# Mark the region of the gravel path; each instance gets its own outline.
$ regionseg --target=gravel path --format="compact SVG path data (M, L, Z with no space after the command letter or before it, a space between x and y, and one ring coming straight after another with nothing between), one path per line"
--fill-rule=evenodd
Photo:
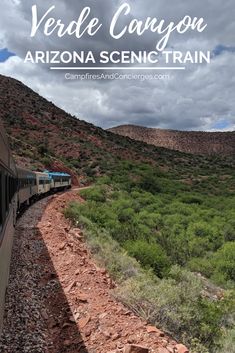
M19 220L16 228L12 256L9 284L6 301L6 308L4 322L4 329L0 341L0 353L45 353L53 352L60 353L68 351L66 347L60 347L61 344L53 342L53 334L59 330L59 322L67 320L72 314L52 263L48 250L37 225L41 218L45 210L48 203L53 199L53 195L37 202L28 209ZM83 341L76 329L76 336L78 339L80 349ZM86 349L78 351L86 353ZM55 301L58 305L53 305Z
M26 211L19 221L16 229L12 255L11 267L9 285L6 302L6 313L4 323L4 329L0 343L0 351L6 353L26 352L35 353L42 353L46 351L47 340L46 327L42 315L42 309L44 306L44 294L39 288L38 284L42 278L43 274L43 269L41 264L37 261L35 261L42 252L44 247L43 241L37 237L38 231L36 226L42 215L48 200L44 199L36 204Z

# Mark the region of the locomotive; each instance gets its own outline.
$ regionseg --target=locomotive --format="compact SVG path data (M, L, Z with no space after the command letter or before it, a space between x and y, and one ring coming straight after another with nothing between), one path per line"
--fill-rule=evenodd
M61 172L51 172L47 171L41 172L35 172L25 169L17 167L12 156L2 124L0 123L0 333L1 335L6 290L8 283L12 247L14 231L14 227L16 223L17 214L22 207L29 205L39 197L47 194L50 192L54 192L71 188L71 177L69 174Z

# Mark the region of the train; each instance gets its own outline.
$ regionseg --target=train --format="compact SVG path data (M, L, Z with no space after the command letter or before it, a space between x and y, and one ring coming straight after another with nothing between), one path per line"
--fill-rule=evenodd
M42 172L33 171L18 167L17 167L11 153L8 142L7 137L2 124L0 120L0 336L2 330L6 290L8 285L10 265L14 231L15 226L18 213L27 206L28 206L39 198L52 192L55 192L71 188L71 175L64 172L55 172L46 170Z

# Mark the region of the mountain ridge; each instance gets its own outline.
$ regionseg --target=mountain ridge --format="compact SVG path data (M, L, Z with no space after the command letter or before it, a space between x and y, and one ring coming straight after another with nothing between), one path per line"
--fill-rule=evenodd
M164 129L152 128L129 124L121 125L108 129L108 131L139 141L142 141L149 144L170 149L193 154L212 155L231 156L235 155L235 131L227 132L222 132L218 131L214 132L198 131L185 131L169 129Z

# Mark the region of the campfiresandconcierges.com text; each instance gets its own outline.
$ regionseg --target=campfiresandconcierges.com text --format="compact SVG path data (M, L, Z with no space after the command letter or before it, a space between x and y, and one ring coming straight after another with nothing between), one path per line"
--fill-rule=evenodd
M123 74L116 72L118 73L113 73L109 74L105 73L94 74L90 73L76 74L66 73L65 75L65 79L68 80L77 80L81 81L90 80L139 80L143 82L143 81L152 80L170 80L171 76L168 74L137 74L131 73L127 74Z

